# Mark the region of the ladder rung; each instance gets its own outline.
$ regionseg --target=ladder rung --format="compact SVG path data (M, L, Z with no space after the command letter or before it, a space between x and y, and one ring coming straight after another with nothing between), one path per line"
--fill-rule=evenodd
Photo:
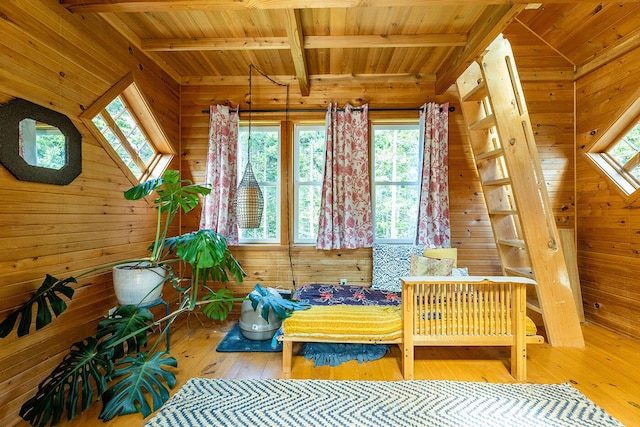
M495 126L495 118L493 114L490 114L482 119L469 125L469 129L470 131L481 130L485 130L490 129L490 128Z
M514 239L499 239L497 242L498 244L506 246L510 246L520 248L525 248L525 244L524 240Z
M484 182L483 181L483 185L488 186L502 186L509 185L511 182L510 178L506 177L508 178L503 178L492 180L488 180Z
M476 155L476 160L484 160L496 158L502 156L503 154L502 147L497 149L486 152L481 153Z
M494 215L504 216L513 215L517 215L520 213L516 210L500 209L496 209L494 210L490 210L489 214Z
M481 80L478 84L465 95L462 100L463 102L472 101L478 101L482 100L488 96L487 89L486 85L484 80Z
M531 268L506 267L504 267L504 269L507 274L511 276L515 276L524 277L532 279L534 278L532 273Z

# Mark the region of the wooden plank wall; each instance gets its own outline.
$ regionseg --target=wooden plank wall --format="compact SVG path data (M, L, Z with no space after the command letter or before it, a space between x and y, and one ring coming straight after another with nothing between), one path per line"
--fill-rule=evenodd
M457 110L450 114L450 183L452 246L459 248L459 265L468 267L472 274L501 274L500 264L468 143L465 125L458 104L457 94L454 90L435 98L432 82L390 82L383 86L356 79L347 81L311 82L311 93L309 97L292 96L290 103L294 109L325 109L328 102L361 104L368 101L370 108L394 108L420 105L426 101L451 102ZM574 150L573 111L574 107L573 66L543 44L519 24L515 23L504 34L516 44L514 49L535 131L557 223L561 227L574 228L575 212L573 176L574 172ZM249 275L242 285L228 285L238 296L248 293L256 283L287 288L311 282L334 283L340 278L347 278L351 284L371 284L371 249L320 251L311 246L287 246L286 233L282 245L235 247L233 251ZM190 172L196 181L202 181L204 176L207 139L208 116L205 112L212 103L240 104L241 111L248 110L243 103L248 93L248 86L206 85L193 82L182 87L182 169ZM284 108L286 90L262 85L258 79L254 79L253 110ZM290 112L290 121L324 120L324 113L303 114ZM397 117L398 113L371 112L371 121ZM185 228L196 228L200 217L192 214L184 223ZM283 120L283 115L257 116L254 112L254 120ZM286 164L290 164L292 141L288 141ZM405 118L417 119L417 113L404 113ZM292 205L283 198L283 206Z
M179 85L115 33L96 15L72 15L59 5L57 0L3 0L0 4L0 102L19 97L53 109L70 117L83 135L83 172L71 185L60 186L18 181L4 168L0 166L0 320L21 303L40 285L46 273L59 277L76 274L101 264L144 254L153 234L154 210L144 202L131 203L123 199L122 192L131 186L121 171L77 118L84 106L88 106L127 73L132 72L149 98L160 121L177 148L179 141ZM0 425L8 426L17 423L19 407L35 392L35 387L55 366L72 343L94 333L96 323L116 304L109 273L83 279L67 311L48 328L21 338L12 335L0 340Z
M637 280L637 272L640 267L640 217L638 213L640 201L629 204L624 203L621 197L584 157L582 153L585 146L595 139L620 113L619 109L637 96L638 82L640 78L640 48L636 49L577 80L577 169L578 215L577 219L578 259L585 313L588 320L634 337L640 337L640 285Z
M213 84L186 84L181 88L136 49L130 46L97 15L70 15L53 0L8 0L0 3L0 52L4 60L0 73L0 100L5 101L18 96L70 115L83 135L83 173L72 184L62 187L16 181L4 168L0 168L0 277L0 319L24 300L40 284L45 273L57 275L75 274L105 262L145 253L155 218L147 204L125 202L121 192L131 185L77 118L81 111L128 72L134 72L166 131L181 155L179 164L186 176L202 182L207 141L208 115L201 113L212 103L238 103L246 97L248 87ZM469 149L455 91L436 98L433 94L433 80L418 77L413 81L390 80L375 83L358 80L312 81L312 94L306 98L292 97L291 104L299 108L325 108L328 102L368 102L373 109L421 105L424 101L451 102L458 109L450 115L450 173L453 246L460 249L460 264L469 267L472 274L497 274L501 270ZM108 274L86 279L66 314L49 328L19 340L14 336L3 339L0 348L0 425L13 425L18 410L72 342L91 333L96 323L115 302ZM558 222L573 228L575 211L573 204L573 153L571 137L573 98L562 77L565 67L540 77L544 62L528 57L532 42L518 26L509 29L512 37L522 37L521 51L515 58L522 64L526 95L534 101L529 105L540 140L540 148ZM266 285L287 287L311 281L332 282L344 276L352 283L371 283L371 251L318 251L308 246L290 247L284 245L233 248L249 276L243 286L232 286L238 295L246 294L258 281ZM264 88L256 94L254 108L283 108L284 94ZM183 220L183 232L197 228L198 215L191 215ZM313 116L291 114L291 121L312 119L323 120L323 113ZM386 119L386 115L372 113L372 119ZM279 122L284 117L268 117ZM553 56L545 61L558 61Z

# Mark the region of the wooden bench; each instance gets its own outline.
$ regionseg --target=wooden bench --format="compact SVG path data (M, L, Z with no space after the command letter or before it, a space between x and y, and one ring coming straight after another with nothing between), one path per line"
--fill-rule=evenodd
M378 336L362 337L357 340L331 336L330 332L320 338L285 334L282 338L283 344L283 373L291 373L293 342L311 342L397 344L402 351L402 371L405 379L414 379L414 355L416 346L511 346L511 374L519 381L526 381L526 344L541 343L545 340L539 335L527 335L526 298L526 286L536 285L533 280L518 277L494 276L489 277L477 276L453 277L449 276L402 277L402 306L401 337L390 340L381 340Z

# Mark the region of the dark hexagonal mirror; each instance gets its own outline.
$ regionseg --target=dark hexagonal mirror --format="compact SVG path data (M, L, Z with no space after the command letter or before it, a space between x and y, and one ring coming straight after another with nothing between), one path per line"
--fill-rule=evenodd
M67 116L23 99L15 99L0 106L0 161L4 167L20 180L62 185L66 185L73 181L82 171L81 140L81 134Z

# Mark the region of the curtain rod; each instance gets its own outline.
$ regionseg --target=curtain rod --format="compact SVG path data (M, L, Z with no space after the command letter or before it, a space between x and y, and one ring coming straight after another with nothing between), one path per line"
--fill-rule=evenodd
M326 109L288 109L290 110L282 109L265 109L261 110L252 110L253 113L296 113L303 112L301 113L320 112L326 112ZM421 108L369 108L369 111L417 111L421 110ZM455 112L455 107L450 105L449 112ZM211 112L208 110L202 110L202 114L208 114ZM360 108L356 107L352 109L359 112ZM248 113L248 111L238 111L238 113ZM231 111L231 113L236 113L236 111ZM338 109L339 111L343 111L343 109Z

